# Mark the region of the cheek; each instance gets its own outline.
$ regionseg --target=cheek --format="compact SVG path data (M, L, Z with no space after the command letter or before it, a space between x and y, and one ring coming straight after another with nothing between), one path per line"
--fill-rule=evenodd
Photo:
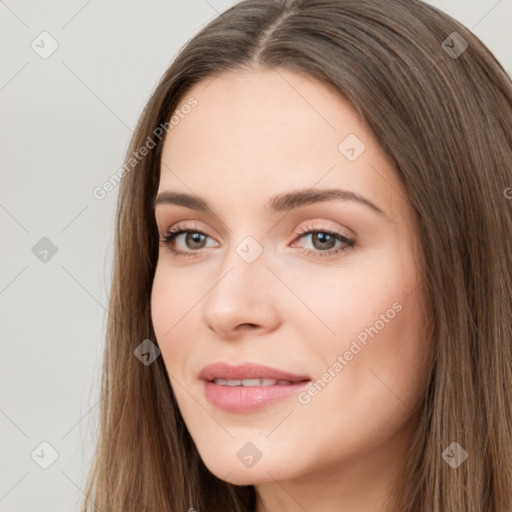
M156 333L166 337L171 335L174 330L186 316L193 306L200 299L201 295L200 291L193 280L193 276L184 274L179 270L174 269L164 263L158 264L155 273L151 295L151 315Z
M370 278L366 280L368 288L353 287L352 301L346 302L337 322L334 327L338 333L337 340L330 343L329 356L330 366L340 354L346 361L331 391L350 400L350 396L359 397L352 403L355 412L363 403L367 405L367 420L371 423L373 414L386 418L389 411L397 411L401 414L407 415L413 407L424 388L427 379L429 348L422 327L424 310L423 305L423 290L418 284L415 272L408 273L407 267L381 273L367 274Z
M170 294L168 289L165 285L165 276L160 266L157 266L151 292L151 317L156 336L162 342L164 333L170 328L172 327L172 319L169 313L174 311L174 303L172 294Z
M380 299L373 296L371 300L339 313L339 319L335 327L339 334L327 345L321 345L321 358L310 353L311 360L316 362L315 391L301 397L304 407L302 424L297 426L298 432L310 423L320 437L332 439L341 437L346 441L336 449L325 450L319 446L319 452L327 459L339 457L345 452L367 450L389 437L406 422L424 390L427 382L427 361L428 347L420 329L422 314L420 289L410 294L410 287L404 285L401 289L380 288L373 291ZM331 412L339 410L339 415Z
M307 303L321 321L297 315L297 322L301 322L303 339L316 340L313 349L318 360L320 371L328 371L339 356L344 356L347 365L337 375L345 374L345 378L336 379L340 384L350 373L350 378L342 385L360 395L365 388L370 396L381 387L383 392L387 393L385 385L379 379L406 394L415 393L424 380L423 370L427 368L428 346L423 338L422 323L424 310L422 302L423 290L420 286L419 272L414 263L411 252L405 248L400 251L392 246L370 252L355 263L333 268L328 272L323 268L303 279L297 281L297 291L307 298Z
M377 322L380 328L383 321L392 320L399 316L398 312L418 284L417 271L410 261L397 256L395 251L388 248L351 256L338 265L330 267L296 264L292 274L287 275L285 268L281 274L290 283L297 298L290 296L290 307L286 313L302 326L301 331L311 333L310 339L323 338L323 345L334 347L360 334L363 339L365 330Z
M164 268L157 266L153 283L151 295L151 317L154 330L165 364L169 368L169 362L173 360L173 363L182 359L184 355L185 344L179 342L180 338L180 330L186 322L187 314L191 307L188 303L194 300L192 296L188 297L187 291L194 288L182 286L176 276L169 276L170 272Z

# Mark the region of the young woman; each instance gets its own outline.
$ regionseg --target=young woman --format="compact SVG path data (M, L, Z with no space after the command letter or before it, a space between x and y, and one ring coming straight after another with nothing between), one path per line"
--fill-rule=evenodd
M251 0L239 3L212 22L187 44L162 78L143 112L127 155L118 202L115 255L104 370L101 431L83 510L118 512L139 511L510 512L512 506L512 88L510 78L482 42L452 18L417 0Z

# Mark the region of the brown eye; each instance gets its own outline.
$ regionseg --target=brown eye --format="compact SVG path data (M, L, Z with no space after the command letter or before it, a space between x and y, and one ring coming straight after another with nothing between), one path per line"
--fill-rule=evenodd
M189 231L181 234L185 234L185 246L190 249L199 249L203 248L205 240L206 240L206 236L202 233Z
M331 249L335 246L336 242L336 238L329 233L319 231L319 232L312 233L312 243L315 248L319 250Z
M211 237L203 231L197 228L189 228L179 225L178 225L167 232L160 242L169 248L175 255L185 255L192 256L200 252L200 250L206 247L207 239ZM181 240L183 250L176 248L177 242Z
M310 237L311 245L313 249L303 248L305 254L315 256L331 256L352 248L355 246L356 242L346 237L340 233L326 229L311 228L307 228L295 233L300 239L304 239ZM335 249L336 243L341 242L341 246Z

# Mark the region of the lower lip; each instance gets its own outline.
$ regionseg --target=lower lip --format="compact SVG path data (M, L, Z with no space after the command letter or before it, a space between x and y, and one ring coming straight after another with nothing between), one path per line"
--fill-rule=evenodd
M231 386L219 385L213 382L205 382L205 395L208 401L218 408L232 412L250 412L264 407L270 404L297 394L300 390L312 381L302 381L289 385L255 386Z

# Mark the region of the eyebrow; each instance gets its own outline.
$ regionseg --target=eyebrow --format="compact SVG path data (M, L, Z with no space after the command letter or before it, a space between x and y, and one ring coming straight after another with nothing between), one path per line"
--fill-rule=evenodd
M305 189L284 193L272 196L269 201L269 207L274 212L286 212L299 207L314 203L338 199L339 200L355 202L367 206L380 215L386 217L386 213L368 199L356 193L350 191L339 189ZM205 200L197 196L183 193L168 191L163 191L153 200L153 210L158 205L162 204L182 206L199 211L212 214L214 213Z

